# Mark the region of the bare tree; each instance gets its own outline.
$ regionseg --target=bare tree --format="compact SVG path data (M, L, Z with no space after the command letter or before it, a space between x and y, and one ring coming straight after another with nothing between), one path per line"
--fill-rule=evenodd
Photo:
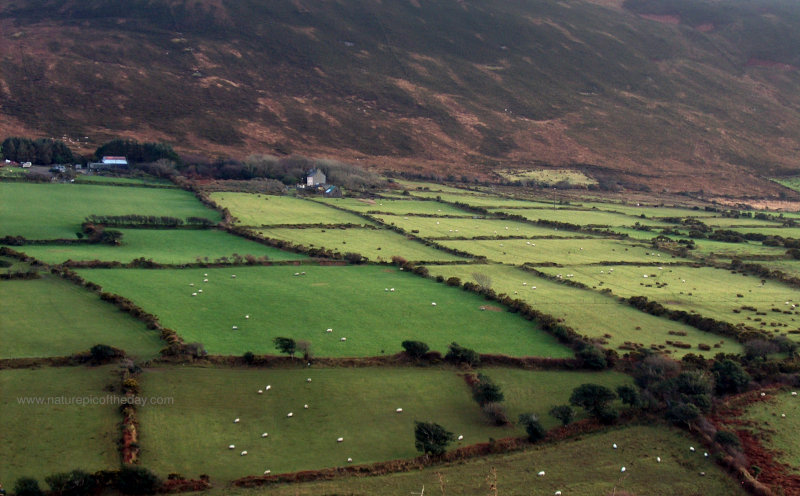
M490 289L492 284L492 280L490 276L486 274L476 272L472 274L473 278L480 287L485 290Z

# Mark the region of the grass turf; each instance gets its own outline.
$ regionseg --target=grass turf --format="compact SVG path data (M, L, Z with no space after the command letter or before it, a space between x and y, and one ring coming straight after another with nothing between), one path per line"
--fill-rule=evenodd
M412 261L445 261L464 260L464 257L460 257L416 241L410 240L398 233L385 229L351 228L339 229L307 227L298 229L294 228L277 228L258 230L258 234L264 237L285 240L297 244L314 247L322 247L343 254L350 252L358 253L372 261L391 261L392 257L396 255Z
M47 263L60 263L67 260L77 261L83 260L117 261L125 263L140 257L151 259L157 263L168 264L194 263L199 259L208 259L212 261L222 257L230 257L234 254L251 255L258 257L266 256L271 260L296 260L308 258L299 254L283 251L218 230L199 230L177 229L165 230L143 229L120 229L123 234L121 246L115 246L100 244L48 245L29 245L16 249Z
M215 222L221 218L218 213L205 207L190 193L182 190L79 184L61 184L0 183L0 236L10 235L21 236L31 239L76 239L76 232L80 230L80 225L88 215L120 215L133 214L177 217L183 219L191 216L207 218Z
M228 209L237 220L237 225L256 226L298 224L370 224L370 222L359 216L352 213L340 211L317 202L293 197L229 192L220 192L210 194L211 199L219 205Z
M54 473L81 469L91 473L101 469L113 469L119 466L118 440L120 436L118 407L113 404L91 405L65 404L70 397L93 397L99 400L106 397L105 386L119 380L110 366L92 368L76 367L0 370L0 437L3 441L0 445L0 479L11 489L13 482L20 477L34 477L44 483L43 478ZM27 397L37 401L51 401L51 404L23 404Z
M76 285L52 276L45 275L43 279L0 281L0 357L7 358L62 356L88 350L96 344L105 344L121 348L134 357L144 359L154 357L163 346L157 331L148 330L144 325L118 310L112 305L101 301L98 296Z
M777 461L788 465L793 473L800 474L800 446L797 442L795 435L800 429L800 398L791 396L788 391L778 391L769 394L768 400L754 403L748 406L741 418L752 422L750 429L755 433L760 436L765 447L776 454Z
M431 215L435 216L450 215L463 216L468 217L474 214L457 208L451 205L435 201L405 200L381 199L341 198L326 198L318 200L322 203L353 211L365 213L372 212L396 215L415 214Z
M201 342L211 354L240 355L250 350L256 354L277 353L272 343L273 337L282 336L311 341L315 356L373 356L401 352L401 341L409 339L426 341L433 350L445 352L452 341L484 353L497 353L515 356L571 357L572 352L521 316L504 311L480 311L486 302L479 296L400 271L394 266L274 266L175 270L90 269L78 271L82 276L103 286L104 290L123 295L160 318L162 324L175 330L189 342ZM209 283L202 282L207 272ZM293 276L303 270L307 275Z
M394 225L425 238L460 238L521 236L526 238L555 236L560 237L569 237L586 236L585 234L571 231L557 230L517 221L492 219L450 218L410 217L381 215L375 217L387 224Z
M148 406L138 409L142 433L142 464L160 473L207 473L217 482L249 475L261 475L266 469L276 473L346 465L348 456L357 464L416 456L413 431L415 420L436 422L465 439L452 446L467 445L503 437L525 435L520 427L493 427L484 418L458 370L448 368L365 368L239 369L172 367L145 371L141 381L144 396L173 396L175 404L168 406ZM554 405L567 403L572 389L585 382L599 383L611 388L631 381L625 375L614 373L509 371L493 368L485 371L509 392L509 412L541 411L542 415ZM543 417L546 426L555 426L555 420Z
M644 494L682 496L743 496L747 494L734 479L700 453L690 453L687 447L695 443L684 432L660 426L633 426L580 437L553 444L536 445L522 452L489 456L459 463L376 477L354 477L322 482L272 485L256 489L222 487L211 492L235 496L317 496L337 494L417 494L424 485L426 492L475 496L493 494L489 485L495 473L498 493L507 496L551 495L560 490L566 496L594 496L616 494ZM614 450L609 447L616 442L621 448ZM626 466L625 476L620 473L620 466ZM539 470L545 471L545 477L536 476ZM662 458L661 464L654 461L658 455Z
M676 322L647 314L619 301L615 298L590 289L582 289L551 281L517 268L494 264L481 265L427 265L431 274L446 277L457 276L464 282L473 281L472 273L481 273L490 277L493 289L498 293L505 293L528 303L538 310L564 320L565 324L572 327L579 333L588 337L606 341L606 346L624 352L620 347L626 342L640 343L647 347L651 345L666 345L665 349L672 357L679 358L688 353L693 353L712 357L719 352L730 353L742 353L742 346L732 339L700 331L695 328ZM667 345L666 340L677 340L691 344L691 350ZM697 347L701 343L712 345L722 342L720 347L704 352ZM669 332L684 334L677 338Z

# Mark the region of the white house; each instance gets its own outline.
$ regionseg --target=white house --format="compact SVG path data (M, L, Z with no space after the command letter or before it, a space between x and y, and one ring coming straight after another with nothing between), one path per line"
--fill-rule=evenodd
M306 186L310 187L314 187L326 184L327 179L325 174L321 170L317 169L313 169L308 172L306 179Z

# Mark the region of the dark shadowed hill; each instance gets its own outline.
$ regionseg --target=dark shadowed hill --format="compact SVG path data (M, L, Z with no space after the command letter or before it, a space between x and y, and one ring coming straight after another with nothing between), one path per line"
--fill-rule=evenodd
M324 155L413 172L486 175L498 168L579 165L588 172L652 188L756 195L777 192L762 176L793 174L800 166L800 6L791 0L634 0L558 1L550 0L292 0L12 0L0 4L0 133L89 139L87 150L114 136L171 142L181 152L242 157L252 152Z

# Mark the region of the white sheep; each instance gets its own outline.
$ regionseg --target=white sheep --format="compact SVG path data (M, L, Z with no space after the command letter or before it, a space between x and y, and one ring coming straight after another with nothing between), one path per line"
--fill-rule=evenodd
M310 377L306 379L307 384L308 383L312 382L312 380Z
M786 418L786 414L781 414L781 418Z
M243 451L239 454L242 456L246 456L247 455L247 451Z
M198 293L202 293L203 291L204 290L200 289L199 288Z
M262 433L261 437L264 438L268 437L268 433L267 432L263 432L265 433Z
M344 342L345 340L346 342L346 337L342 337L341 339L340 337L340 341Z
M271 389L271 385L267 385L265 388L265 390L269 390Z
M709 456L708 452L704 452L704 457L707 457L705 458L709 457Z
M232 444L227 447L230 449L235 449L235 445Z
M689 449L691 452L695 452L695 448L692 446L690 446Z
M299 272L295 272L294 275L295 276L300 276L300 273Z
M271 470L265 470L264 473L264 475L268 475L271 474Z
M192 287L194 286L194 283L190 283L189 286Z
M342 442L344 441L343 437L339 437L338 439L337 437L337 442L341 443Z
M619 448L618 447L618 446L615 442L613 445L612 443L612 448L615 449Z
M765 397L766 395L766 393L762 392L760 394L761 397Z
M330 328L326 329L327 334L328 333L330 333L334 330L331 328Z
M352 463L353 461L354 460L350 457L348 457L347 460L348 463Z
M232 330L238 330L238 326L234 325L233 327L232 325Z
M385 288L385 292L388 292L389 290L389 288Z
M433 306L437 306L436 302L432 302L431 305Z
M792 393L791 391L791 396L797 396L798 393L793 391Z
M264 391L260 389L258 390L258 394L263 394Z
M300 273L302 277L303 276L307 274L305 273L307 272L303 271Z
M234 278L235 280L236 276L234 273L232 276L231 274L231 278Z
M656 459L659 464L661 461L661 457L659 456L658 455Z
M204 282L208 282L208 279L207 278L202 281Z
M193 292L192 295L193 296L197 296L198 293L197 292Z
M626 473L626 467L624 466L622 467L621 467L620 471L624 473L625 471Z
M563 493L559 490L557 490L556 492L555 490L554 496L561 496L562 494Z
M545 471L541 471L536 475L540 476L544 476L545 475Z
M390 292L394 292L395 290L395 288L390 288Z
M240 422L240 418L235 418L233 422L235 423L239 423Z
M207 277L209 275L206 273L204 273L204 277Z
M304 409L308 409L309 407L309 405L308 404L304 404Z
M245 314L245 319L249 319L250 317L250 316L248 313L246 316Z
M293 412L289 412L287 415L287 417L293 417Z
M401 408L397 408L396 411L396 413L402 413L403 411L403 409Z
M459 435L457 439L459 440L459 441L464 439L464 436L463 435Z

